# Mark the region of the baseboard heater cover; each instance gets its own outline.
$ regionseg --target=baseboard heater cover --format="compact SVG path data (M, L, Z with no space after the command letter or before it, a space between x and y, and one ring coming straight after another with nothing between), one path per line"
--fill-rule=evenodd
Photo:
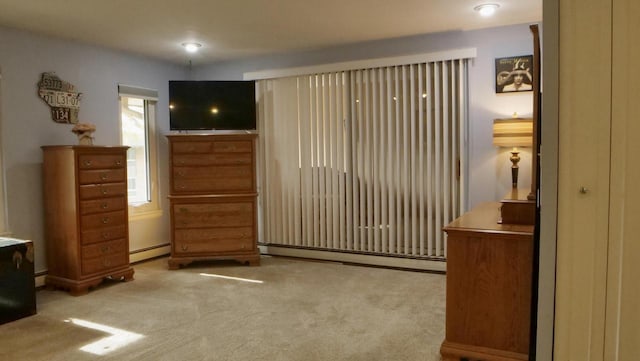
M384 267L436 272L441 273L446 273L446 259L409 258L345 252L340 252L329 250L321 250L265 244L261 244L259 247L262 254L278 256L284 256L322 260Z

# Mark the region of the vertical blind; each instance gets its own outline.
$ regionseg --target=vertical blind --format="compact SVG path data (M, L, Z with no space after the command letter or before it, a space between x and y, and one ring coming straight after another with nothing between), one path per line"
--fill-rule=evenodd
M466 88L467 58L374 68L330 72L260 80L257 87L260 138L262 215L263 223L262 244L407 257L446 258L446 235L441 228L463 213L466 186L464 177L466 126Z

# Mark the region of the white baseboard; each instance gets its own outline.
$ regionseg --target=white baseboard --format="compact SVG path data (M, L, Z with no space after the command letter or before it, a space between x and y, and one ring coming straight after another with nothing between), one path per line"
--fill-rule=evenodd
M335 252L319 250L302 249L269 245L259 245L260 252L264 254L323 260L376 266L438 272L446 272L446 261L404 258L351 253Z
M152 248L141 251L137 251L130 253L130 263L134 263L139 262L158 257L163 256L170 254L170 245L164 245L164 246Z
M403 258L350 253L335 252L318 250L301 249L285 247L259 245L259 249L262 254L278 256L283 256L312 259L377 266L395 268L411 269L415 270L439 272L446 272L446 261ZM130 262L135 263L158 257L164 256L170 254L170 245L135 252L130 254ZM43 287L45 283L46 270L35 277L35 287Z
M45 285L45 281L46 271L44 274L40 274L36 276L35 277L35 287L37 288L46 286Z
M134 263L139 262L158 257L168 255L170 252L170 245L166 245L160 247L152 248L140 251L135 251L130 254L130 263ZM35 287L37 288L45 286L45 278L48 271L38 272L38 273L35 277Z

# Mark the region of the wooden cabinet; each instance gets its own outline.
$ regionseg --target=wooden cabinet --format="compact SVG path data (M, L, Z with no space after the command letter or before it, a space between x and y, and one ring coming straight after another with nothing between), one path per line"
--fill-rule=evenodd
M224 135L169 135L170 155L170 185L171 233L172 241L169 269L176 269L197 260L222 259L231 259L255 265L259 264L259 252L257 246L257 220L255 160L255 134L226 134Z
M45 230L48 273L45 279L46 286L67 289L74 295L79 295L87 292L89 287L96 286L106 278L132 280L134 271L129 262L128 214L127 201L126 147L78 146L43 146L43 176L45 216Z
M36 314L36 298L34 276L34 249L31 240L21 240L10 238L0 237L0 325L12 321L25 317Z
M531 295L533 258L533 225L499 224L500 203L484 203L450 223L445 229L448 235L446 310L446 337L440 350L444 361L457 361L462 359L492 361L528 360L530 336Z

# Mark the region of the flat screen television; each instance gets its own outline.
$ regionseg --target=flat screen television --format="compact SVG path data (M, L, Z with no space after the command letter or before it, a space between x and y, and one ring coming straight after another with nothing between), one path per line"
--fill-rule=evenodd
M255 81L169 81L170 129L176 131L199 130L256 130L256 122Z

